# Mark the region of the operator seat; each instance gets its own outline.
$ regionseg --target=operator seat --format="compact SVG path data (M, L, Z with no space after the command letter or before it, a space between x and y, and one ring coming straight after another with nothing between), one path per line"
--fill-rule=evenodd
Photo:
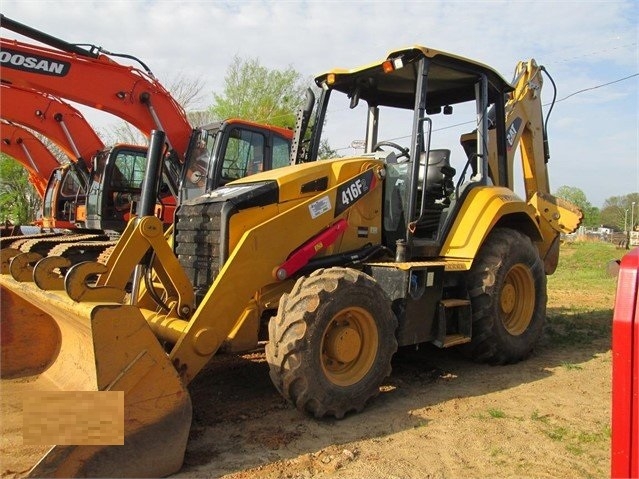
M429 204L430 200L435 201L447 199L454 189L454 185L452 179L457 171L450 165L450 150L446 149L432 149L428 154L428 161L426 161L426 152L420 153L420 161L418 187L423 188L424 176L426 173L426 184L423 192L427 197L426 204Z
M419 217L412 225L417 237L430 238L436 237L443 211L450 205L450 197L455 188L453 180L456 170L450 166L450 149L435 149L429 151L428 158L426 152L420 154L420 162L418 184L418 189L421 194L418 197L417 210L419 214L422 203L424 208ZM426 175L426 182L424 185L424 175Z

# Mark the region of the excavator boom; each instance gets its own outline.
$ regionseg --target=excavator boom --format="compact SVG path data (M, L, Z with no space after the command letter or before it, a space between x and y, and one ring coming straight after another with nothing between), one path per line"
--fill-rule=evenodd
M31 183L40 197L44 197L48 179L59 164L53 153L32 133L28 130L17 125L2 120L0 128L1 141L0 146L0 151L8 155L18 162L28 171L30 184Z
M168 141L180 161L184 159L192 129L182 108L165 88L149 73L131 66L121 65L106 55L86 56L0 37L0 63L2 67L0 78L4 83L45 92L113 114L137 127L146 137L153 128L166 131Z
M88 170L91 159L96 153L104 148L104 144L98 135L79 111L63 100L51 94L4 84L0 84L0 96L2 100L2 109L0 116L4 119L27 127L43 135L53 142L68 156L71 161L81 161L84 165L83 170Z

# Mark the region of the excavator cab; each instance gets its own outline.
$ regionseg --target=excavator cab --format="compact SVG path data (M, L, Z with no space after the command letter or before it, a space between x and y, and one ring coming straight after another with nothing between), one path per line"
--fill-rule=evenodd
M42 208L42 220L44 228L74 228L80 219L78 218L76 213L79 206L84 205L86 198L86 190L76 171L68 165L55 169L52 173L46 188Z
M147 147L128 145L118 145L102 151L94 157L92 162L91 183L87 197L86 214L86 219L85 223L87 228L108 231L118 234L124 230L128 221L135 213L136 204L139 202L146 165ZM161 188L158 193L156 213L166 225L172 223L175 206L175 199L169 194L168 179L165 173Z
M215 122L198 129L194 133L181 178L180 197L182 201L195 198L235 180L261 172L289 165L292 131L284 128L263 125L241 119L229 119L221 122Z

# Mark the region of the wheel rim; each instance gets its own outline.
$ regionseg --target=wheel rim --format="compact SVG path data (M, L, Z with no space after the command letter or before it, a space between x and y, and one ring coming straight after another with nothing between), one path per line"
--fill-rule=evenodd
M532 319L535 305L535 286L533 277L529 268L522 264L516 264L507 272L500 295L500 305L502 322L506 330L512 335L520 335L527 329Z
M340 386L349 386L356 383L366 376L373 364L377 353L379 341L378 334L374 318L369 312L361 308L353 307L344 309L333 317L325 330L322 338L321 353L321 363L325 376L333 383Z

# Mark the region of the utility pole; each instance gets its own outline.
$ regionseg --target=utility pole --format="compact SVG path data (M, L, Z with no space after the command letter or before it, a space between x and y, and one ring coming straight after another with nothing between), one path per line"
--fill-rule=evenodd
M626 249L630 250L630 245L632 234L633 231L634 233L634 208L636 203L634 200L631 205L631 221L629 230L627 234L627 236ZM627 209L626 212L627 214Z

